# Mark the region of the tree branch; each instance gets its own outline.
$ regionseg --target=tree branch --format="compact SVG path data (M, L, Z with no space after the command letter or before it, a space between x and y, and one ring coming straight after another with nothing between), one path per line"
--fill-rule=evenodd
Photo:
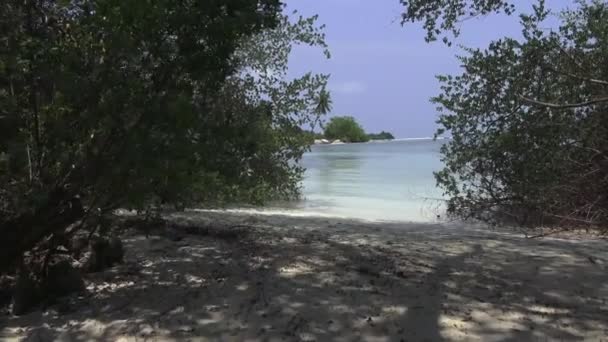
M594 79L592 78L579 75L566 72L551 68L552 71L572 78L596 84L608 86L608 81L603 80L599 79Z
M598 98L584 102L579 103L563 104L559 104L548 102L540 101L532 99L519 95L518 97L523 101L529 104L544 107L555 109L560 109L577 108L584 107L604 102L608 102L608 96Z

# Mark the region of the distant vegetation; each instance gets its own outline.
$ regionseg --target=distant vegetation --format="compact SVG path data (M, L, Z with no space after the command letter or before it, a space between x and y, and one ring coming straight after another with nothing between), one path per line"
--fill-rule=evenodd
M348 143L367 142L371 140L392 140L396 138L389 132L383 131L376 134L368 134L354 118L350 116L341 116L339 117L333 117L325 126L324 133L312 132L308 132L308 140L312 142L315 140L323 140L334 141L339 140Z
M372 140L394 140L395 138L392 134L388 132L383 131L377 134L368 134L369 139Z
M324 133L325 139L336 140L340 140L344 142L366 142L370 140L364 130L354 118L350 116L343 116L341 117L332 117L325 127Z

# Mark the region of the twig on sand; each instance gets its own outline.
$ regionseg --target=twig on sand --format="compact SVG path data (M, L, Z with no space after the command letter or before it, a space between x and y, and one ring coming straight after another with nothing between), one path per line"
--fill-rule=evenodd
M526 234L526 238L529 239L534 239L541 238L557 234L569 231L571 229L569 228L562 228L560 229L551 229L550 231L542 233L535 235L530 236Z
M267 306L269 305L269 302L266 295L265 287L265 283L264 281L260 281L258 282L259 288L259 297L261 297L263 302L264 302L264 305Z

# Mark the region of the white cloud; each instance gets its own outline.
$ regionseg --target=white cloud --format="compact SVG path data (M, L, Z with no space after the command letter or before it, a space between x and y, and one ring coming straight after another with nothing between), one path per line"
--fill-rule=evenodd
M348 94L357 94L365 92L367 88L365 84L361 82L357 81L348 81L344 82L339 82L330 86L331 90L337 93Z

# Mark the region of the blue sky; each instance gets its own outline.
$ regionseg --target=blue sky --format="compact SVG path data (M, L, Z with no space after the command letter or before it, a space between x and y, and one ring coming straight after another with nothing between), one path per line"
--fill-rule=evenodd
M296 48L290 62L290 74L295 75L309 71L331 73L330 87L334 103L332 115L351 115L357 118L368 132L387 130L402 138L432 136L436 128L436 115L435 106L429 102L429 98L438 94L438 84L434 75L459 72L459 64L455 56L462 51L455 45L448 47L439 42L429 44L424 41L425 33L419 24L400 25L400 14L403 9L398 0L286 0L288 11L297 10L304 16L319 14L319 22L326 25L327 40L333 58L326 60L319 49ZM517 16L509 17L501 15L466 21L463 25L461 36L454 42L470 47L485 47L490 41L503 36L521 36ZM530 9L531 0L520 0L520 9ZM556 2L569 2L565 0L552 0Z

